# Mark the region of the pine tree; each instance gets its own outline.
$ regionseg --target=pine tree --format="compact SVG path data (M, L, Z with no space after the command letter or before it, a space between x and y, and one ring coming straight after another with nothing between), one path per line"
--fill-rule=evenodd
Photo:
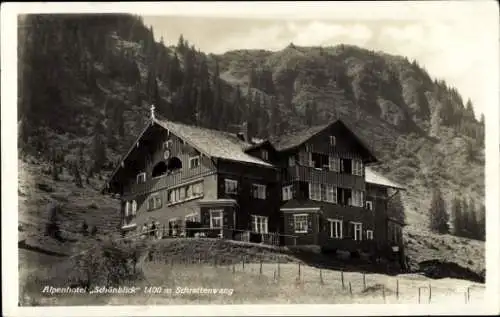
M453 225L453 234L457 236L462 236L463 228L463 218L462 205L461 201L457 198L455 197L452 201L452 213L453 217L452 221Z
M478 210L478 217L477 215L478 223L477 227L478 231L478 239L485 241L486 237L486 222L485 205L483 204L481 204Z
M277 102L276 97L271 97L271 112L269 126L268 130L270 134L274 136L279 135L281 131L279 130L280 126L280 116L279 107Z
M449 233L449 227L448 223L449 219L448 213L446 212L446 208L444 200L442 196L440 189L436 187L434 190L431 202L431 206L429 212L429 216L430 230L437 233L441 234L445 234Z
M215 68L213 76L213 99L212 110L216 114L220 114L222 111L224 106L223 105L222 93L221 84L218 61L216 60ZM214 115L212 123L211 121L211 126L216 129L220 129L222 130L224 126L224 122L221 120L220 115Z
M101 120L97 120L94 128L93 151L93 173L97 173L100 172L106 160L106 150L103 136L104 134L104 128L102 125Z

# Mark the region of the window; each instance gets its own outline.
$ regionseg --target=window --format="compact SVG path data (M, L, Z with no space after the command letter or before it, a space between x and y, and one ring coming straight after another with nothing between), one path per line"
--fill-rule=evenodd
M311 153L306 152L302 151L300 152L299 153L299 164L303 165L304 166L312 166L312 158Z
M131 213L134 217L136 215L137 211L137 203L134 199L131 204Z
M136 178L137 184L141 184L146 182L146 173L142 172L140 173L136 176Z
M355 175L359 176L363 176L363 162L360 160L352 160L352 174Z
M185 221L188 222L198 222L199 216L198 218L198 214L194 213L192 214L186 215L185 217Z
M252 184L252 194L254 198L262 199L266 199L266 187L265 185L257 184Z
M364 205L364 191L354 190L352 192L351 206L363 207Z
M351 222L351 223L353 227L354 236L354 240L358 241L362 240L362 223L355 222Z
M204 196L203 195L203 182L199 182L192 185L193 196L196 197Z
M310 152L311 151L311 147L310 144L306 144L305 146L305 150L306 152Z
M349 159L341 159L340 161L340 165L341 171L342 173L351 174L352 172L352 161Z
M332 171L339 172L341 171L340 166L340 159L336 157L332 156L329 156L329 169Z
M306 214L295 214L294 217L294 225L295 233L307 233L308 231L308 215Z
M252 231L258 233L268 233L268 217L262 216L253 215L251 216L252 220Z
M228 194L237 194L238 181L230 179L225 179L225 193Z
M148 200L148 210L152 210L156 209L161 208L162 204L161 198L159 194L152 194Z
M166 140L168 141L164 142L163 147L163 149L170 149L172 146L172 140Z
M327 169L329 166L329 159L328 155L326 155L318 153L311 153L312 165L314 167L319 169L323 169L323 168Z
M282 198L284 201L291 200L293 197L293 185L287 185L282 188Z
M261 156L263 160L268 160L268 151L266 150L261 150Z
M291 167L295 166L296 157L294 156L290 156L288 159L288 165Z
M192 199L197 198L203 196L203 182L196 182L198 183L191 184L184 186L176 188L170 190L169 195L169 202L170 204Z
M336 137L334 136L330 136L329 138L330 142L330 146L336 146Z
M321 201L321 185L317 183L310 183L309 186L310 199L313 200Z
M333 203L337 203L337 188L330 184L327 184L326 189L326 201L329 202Z
M366 209L371 210L373 210L373 202L371 201L366 201L365 205Z
M366 236L368 240L373 240L373 231L371 230L367 230L366 232Z
M210 228L215 229L222 228L223 218L223 210L210 210Z
M193 187L192 185L188 185L186 188L186 198L188 199L193 197L193 190L192 192Z
M200 166L200 156L193 156L195 157L190 157L189 162L189 168L192 169L196 168Z
M132 202L128 201L125 202L124 209L123 220L122 225L124 226L128 226L133 224L136 215L136 211L137 205L134 199Z
M337 188L337 195L338 203L342 205L350 205L352 192L351 189L341 188Z
M330 226L330 237L333 238L341 239L343 237L342 228L342 220L332 219L328 219Z

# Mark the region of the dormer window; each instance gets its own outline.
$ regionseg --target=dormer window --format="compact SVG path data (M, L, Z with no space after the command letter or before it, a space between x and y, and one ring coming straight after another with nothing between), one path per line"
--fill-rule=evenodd
M336 137L334 136L330 136L329 139L330 146L336 146Z
M138 174L137 173L136 180L137 184L141 184L146 182L146 173L142 172Z
M200 156L192 156L194 157L190 157L189 162L189 168L192 169L197 168L200 164Z
M261 149L261 156L263 160L268 160L269 155L267 154L269 154L268 151L263 149L262 151Z

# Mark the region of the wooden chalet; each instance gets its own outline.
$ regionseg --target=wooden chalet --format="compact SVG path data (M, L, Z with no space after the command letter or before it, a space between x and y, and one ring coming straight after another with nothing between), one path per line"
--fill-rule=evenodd
M345 123L339 120L326 125L314 127L273 140L260 140L252 142L244 132L235 134L202 128L155 118L153 106L150 121L111 176L106 187L108 193L119 194L121 199L122 229L124 234L151 230L156 237L201 235L282 245L314 245L331 250L341 249L350 251L390 250L399 251L402 246L402 222L390 217L387 212L388 201L403 187L375 172L368 166L378 162L373 154Z

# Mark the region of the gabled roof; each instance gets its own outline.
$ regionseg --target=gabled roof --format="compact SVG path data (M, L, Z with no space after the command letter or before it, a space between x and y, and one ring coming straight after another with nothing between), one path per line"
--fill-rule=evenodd
M277 151L285 151L293 149L301 145L316 135L320 133L326 129L336 124L343 126L352 136L367 152L372 158L372 162L376 162L377 160L369 146L361 140L359 136L355 133L353 128L345 122L339 119L326 124L306 128L306 129L275 138L271 141L273 145Z
M171 132L195 147L208 156L221 159L259 165L269 167L274 167L273 165L258 158L245 153L243 150L251 146L251 144L243 141L234 134L217 130L208 129L165 120L155 120L155 123Z
M365 182L373 184L388 187L396 189L405 189L403 186L397 183L392 181L387 178L376 172L372 169L366 166L365 171Z

